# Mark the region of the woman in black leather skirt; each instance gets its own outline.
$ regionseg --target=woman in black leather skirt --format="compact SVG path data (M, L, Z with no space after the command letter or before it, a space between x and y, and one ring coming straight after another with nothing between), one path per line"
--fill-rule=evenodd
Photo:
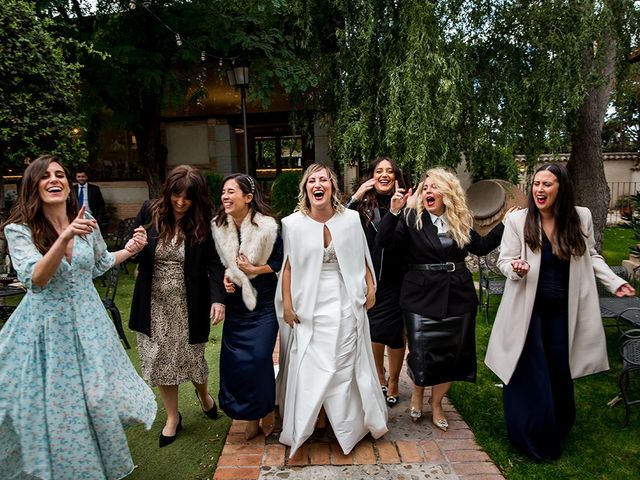
M385 216L380 224L376 247L393 245L403 252L408 269L401 286L400 305L404 313L409 352L407 360L409 374L414 383L410 413L412 420L417 421L422 417L424 386L432 386L431 405L434 425L445 432L449 426L442 409L442 401L453 380L476 381L475 319L478 302L472 277L465 264L467 254L485 255L499 245L504 228L501 222L483 238L472 229L472 215L466 204L465 194L456 176L440 167L428 171L416 190L415 203L400 213L412 191L398 188L391 201L390 214Z

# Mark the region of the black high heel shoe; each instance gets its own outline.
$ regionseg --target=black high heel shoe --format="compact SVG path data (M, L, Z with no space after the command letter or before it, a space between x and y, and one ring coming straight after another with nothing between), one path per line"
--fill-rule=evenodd
M217 420L218 418L217 406L214 399L213 405L209 410L205 410L203 406L203 404L199 396L197 389L195 389L196 397L197 398L203 412L207 417L213 420ZM213 396L212 399L213 401Z
M162 434L162 430L161 429L159 440L159 447L161 448L166 446L174 442L176 438L178 433L182 430L182 418L180 412L179 414L179 421L174 435L172 436L166 436Z

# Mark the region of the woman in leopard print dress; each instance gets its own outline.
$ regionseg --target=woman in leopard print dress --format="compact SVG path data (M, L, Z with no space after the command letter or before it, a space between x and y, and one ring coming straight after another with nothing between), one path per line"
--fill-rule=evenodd
M152 386L157 386L167 414L166 424L160 434L160 448L174 442L178 432L182 429L181 416L178 410L178 385L190 380L195 387L197 397L206 416L212 419L217 419L217 406L208 391L208 368L204 355L204 348L209 336L210 318L216 320L224 317L223 269L215 250L209 226L212 210L205 180L199 170L188 166L178 166L169 174L160 198L145 203L137 216L134 226L143 225L148 232L148 246L133 260L138 262L138 274L134 291L129 327L138 333L137 337L143 377Z

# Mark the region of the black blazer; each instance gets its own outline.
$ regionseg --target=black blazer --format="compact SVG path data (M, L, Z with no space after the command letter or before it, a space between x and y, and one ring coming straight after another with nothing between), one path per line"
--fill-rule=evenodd
M203 244L191 245L187 239L185 246L184 274L186 289L188 316L189 344L204 343L208 341L210 329L210 308L212 303L224 303L225 293L223 283L224 269L217 254L211 233ZM153 225L149 226L151 222L150 202L146 201L143 205L134 223L134 228L140 225L147 227L148 237L148 244L132 261L138 263L138 273L134 289L129 324L129 329L151 336L150 326L151 292L151 285L158 234Z
M378 234L379 224L382 218L389 214L388 206L389 202L385 202L375 210L372 209L364 212L358 210L355 204L350 205L349 208L358 212L360 216L360 221L366 237L368 247L371 255L378 287L382 284L398 284L402 281L405 271L403 256L401 251L393 245L387 246L383 248L380 245L376 246L376 238ZM378 195L378 200L381 204L385 196Z
M451 247L443 248L437 234L437 228L433 225L429 213L424 211L422 215L422 230L415 229L415 210L407 210L397 216L390 214L385 215L380 224L376 243L377 247L393 245L403 251L406 264L433 264L449 262L459 263L464 261L468 253L484 255L499 246L504 228L501 222L484 237L471 229L471 242L462 249L454 243ZM403 280L400 297L400 305L403 310L436 319L460 315L474 311L477 307L478 302L471 273L465 266L458 268L453 272L413 270L409 266ZM407 219L404 212L409 212Z
M105 221L106 211L106 206L100 189L97 185L91 184L87 182L85 185L87 187L86 191L88 196L88 200L91 213L98 223L101 224ZM79 184L75 184L74 189L76 194L76 198L78 198L79 190Z

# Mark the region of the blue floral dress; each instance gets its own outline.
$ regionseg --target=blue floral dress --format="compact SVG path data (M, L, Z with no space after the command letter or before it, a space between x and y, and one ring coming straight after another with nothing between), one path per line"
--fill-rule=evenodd
M44 288L33 285L31 280L35 266L42 256L33 243L30 229L23 225L11 224L4 228L10 253L20 281L28 288L27 293L0 333L0 478L83 479L119 479L131 473L133 465L123 427L141 421L149 430L155 417L156 405L154 394L137 374L121 345L114 327L91 280L115 264L115 254L109 253L98 229L84 238L75 236L71 261L63 258L57 270Z

